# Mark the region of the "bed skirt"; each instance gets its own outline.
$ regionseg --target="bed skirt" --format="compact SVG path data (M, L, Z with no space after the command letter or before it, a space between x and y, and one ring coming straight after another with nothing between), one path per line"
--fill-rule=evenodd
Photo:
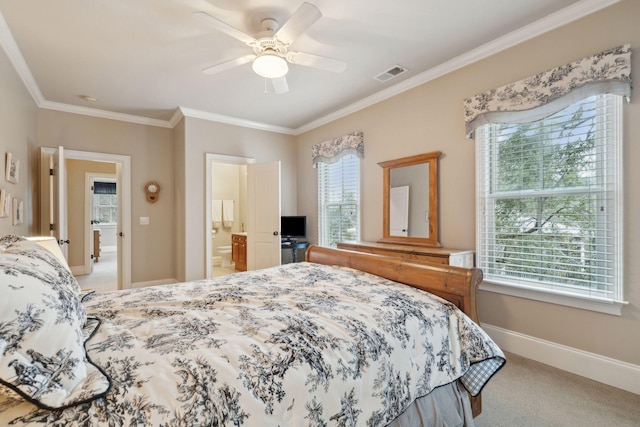
M418 399L402 414L386 427L472 427L475 425L473 419L469 395L459 381L454 382L434 389L430 394Z

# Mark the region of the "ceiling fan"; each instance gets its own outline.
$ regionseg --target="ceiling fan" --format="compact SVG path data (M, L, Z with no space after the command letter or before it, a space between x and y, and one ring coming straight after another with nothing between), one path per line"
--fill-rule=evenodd
M322 16L321 11L314 5L305 1L281 27L275 19L266 18L261 21L263 30L255 38L216 18L204 12L194 12L194 16L208 23L214 28L231 36L241 41L253 49L254 53L247 55L203 69L203 73L214 74L251 62L254 71L259 75L271 80L275 93L284 93L288 91L288 85L286 77L288 70L288 63L312 67L338 73L344 71L346 63L342 61L302 52L289 51L289 47L305 30Z

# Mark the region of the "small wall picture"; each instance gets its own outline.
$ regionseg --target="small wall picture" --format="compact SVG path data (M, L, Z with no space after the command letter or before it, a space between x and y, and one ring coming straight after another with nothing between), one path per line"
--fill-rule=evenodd
M10 213L11 200L11 196L6 190L2 189L0 189L0 217L8 217Z
M18 225L23 223L24 209L24 204L23 200L22 200L15 198L13 200L13 225Z
M13 183L17 184L19 181L19 171L20 163L9 151L6 155L6 166L5 177L7 181Z

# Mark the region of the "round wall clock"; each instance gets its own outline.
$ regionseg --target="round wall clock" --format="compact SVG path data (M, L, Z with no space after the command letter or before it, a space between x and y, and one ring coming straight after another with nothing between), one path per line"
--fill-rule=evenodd
M152 182L148 182L145 186L146 196L146 200L151 203L155 203L158 199L158 194L160 190L160 186L156 182L150 181Z

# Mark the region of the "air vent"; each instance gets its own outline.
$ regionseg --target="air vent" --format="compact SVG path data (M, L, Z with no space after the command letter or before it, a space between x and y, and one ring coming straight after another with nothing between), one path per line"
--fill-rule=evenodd
M374 77L377 81L385 82L391 79L396 77L401 74L406 73L407 69L398 65L395 65L395 66L384 72Z

